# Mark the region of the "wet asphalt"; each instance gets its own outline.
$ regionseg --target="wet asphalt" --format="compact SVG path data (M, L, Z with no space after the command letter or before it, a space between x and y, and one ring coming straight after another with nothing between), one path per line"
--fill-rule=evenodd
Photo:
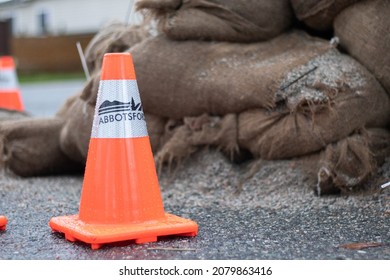
M83 179L82 175L44 177L36 178L21 178L10 175L3 175L0 180L1 207L2 213L8 217L7 231L0 233L1 259L27 260L76 259L125 260L129 259L148 260L182 259L207 260L233 259L308 260L341 260L345 259L364 260L390 259L390 238L389 189L372 194L363 193L351 196L316 197L305 185L283 186L272 178L272 174L263 169L255 177L245 184L242 192L238 195L228 181L220 181L217 174L208 176L209 181L205 180L206 175L196 181L194 172L199 172L199 162L214 161L211 168L213 172L232 175L228 162L216 152L202 151L181 168L175 180L166 174L159 180L166 212L196 221L199 226L199 234L195 237L161 237L156 243L136 244L132 241L115 244L108 244L97 250L91 250L90 246L81 242L68 242L61 233L53 233L47 223L53 217L78 213L81 187ZM288 167L289 162L279 162L276 168L272 162L264 169L287 168L278 175L284 175L290 180L294 180L298 177ZM378 246L356 249L346 249L341 246L356 243L374 244ZM262 185L255 184L269 180L270 184L261 190ZM204 170L205 174L209 174L210 170Z

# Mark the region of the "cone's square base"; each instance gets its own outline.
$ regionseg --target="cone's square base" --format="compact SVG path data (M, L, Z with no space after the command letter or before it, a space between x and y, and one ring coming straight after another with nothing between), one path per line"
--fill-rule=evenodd
M6 227L7 221L6 217L2 216L0 216L0 230L6 230Z
M78 215L65 216L55 217L50 220L49 224L53 231L64 233L67 240L72 242L79 241L90 244L92 249L99 249L102 245L116 242L133 240L138 244L157 241L157 237L174 235L179 236L196 236L198 232L198 226L195 222L171 214L165 213L164 219L154 220L140 223L122 224L118 225L114 224L88 224L80 220Z

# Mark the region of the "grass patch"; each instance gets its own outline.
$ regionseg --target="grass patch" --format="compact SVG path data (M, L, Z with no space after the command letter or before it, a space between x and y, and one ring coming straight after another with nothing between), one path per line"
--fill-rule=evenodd
M43 82L58 81L62 81L78 79L85 79L85 76L83 72L65 73L47 73L45 72L43 73L20 74L18 74L18 79L20 84L27 83Z

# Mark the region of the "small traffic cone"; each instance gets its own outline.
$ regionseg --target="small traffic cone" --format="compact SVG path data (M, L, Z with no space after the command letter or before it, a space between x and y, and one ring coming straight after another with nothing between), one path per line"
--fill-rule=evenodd
M6 230L7 218L4 216L0 216L0 230Z
M23 111L24 107L22 101L17 77L16 73L14 59L10 56L1 56L0 59L0 108L3 108L12 110Z
M177 235L182 236L196 236L198 231L198 226L195 222L164 212L163 204L145 120L137 85L132 58L129 53L109 53L104 56L97 100L82 189L79 214L52 218L49 223L53 231L64 233L66 239L73 242L77 240L91 244L92 249L99 249L103 244L121 241L133 240L137 243L155 242L159 236Z

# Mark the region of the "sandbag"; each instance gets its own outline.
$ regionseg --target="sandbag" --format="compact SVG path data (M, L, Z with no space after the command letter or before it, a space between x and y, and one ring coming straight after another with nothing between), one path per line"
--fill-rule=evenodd
M355 133L334 143L330 144L321 152L317 163L312 165L318 167L317 180L315 190L318 195L332 193L336 191L349 192L354 190L367 181L367 180L384 161L385 157L390 156L390 133L387 129L371 128L372 129L362 130Z
M337 16L334 23L335 34L339 37L341 46L352 56L362 63L366 68L372 72L386 90L390 95L390 57L389 53L390 43L390 0L370 0L368 1L362 1L349 7Z
M248 0L244 1L230 0L166 0L162 1L148 0L141 0L136 3L138 10L146 11L152 14L154 19L158 22L159 29L167 35L170 39L177 40L209 40L239 42L253 42L267 40L280 34L291 26L292 22L292 10L288 0Z
M92 125L95 108L80 99L80 94L70 98L64 105L57 114L58 117L62 117L65 121L60 131L58 142L61 150L66 156L75 161L85 164L87 157L88 150L92 127Z
M300 156L320 150L330 143L343 139L361 127L384 127L390 122L390 103L389 98L384 90L373 76L363 66L353 59L345 55L340 54L335 48L323 55L315 58L305 66L290 71L289 75L293 77L299 76L315 65L316 69L278 94L279 98L278 106L271 110L259 108L245 111L239 117L239 138L240 146L248 149L257 157L268 159L275 159L288 158Z
M20 176L34 176L70 173L82 170L83 165L78 162L70 160L61 150L59 144L59 135L64 122L61 118L47 118L41 119L27 118L25 119L5 121L0 123L0 152L1 156L0 165L3 169L9 170L14 173Z
M189 157L193 153L197 151L201 147L212 147L218 149L232 161L239 161L241 154L240 148L237 141L238 137L237 114L228 114L221 117L202 114L201 116L193 117L184 117L181 121L169 120L166 124L164 131L161 148L155 154L155 159L158 170L161 170L162 166L166 163L170 166L174 163L178 164Z
M280 81L292 69L300 65L306 64L310 59L327 51L330 47L327 41L311 37L305 33L296 31L284 34L270 41L248 44L218 42L214 43L198 41L172 41L163 36L147 39L129 50L133 57L138 83L145 112L165 117L177 119L190 116L196 116L206 113L213 115L224 115L230 113L236 113L253 108L271 108L275 106L275 93L281 85Z
M308 26L313 29L320 31L326 31L332 29L333 21L338 14L343 10L343 9L361 0L291 0L292 7L297 18L302 21Z
M106 26L99 31L92 39L87 46L85 50L85 57L88 69L90 73L100 69L103 57L105 53L122 52L132 46L136 44L149 36L149 33L145 25L134 25L128 26L122 23L113 23L107 26Z

